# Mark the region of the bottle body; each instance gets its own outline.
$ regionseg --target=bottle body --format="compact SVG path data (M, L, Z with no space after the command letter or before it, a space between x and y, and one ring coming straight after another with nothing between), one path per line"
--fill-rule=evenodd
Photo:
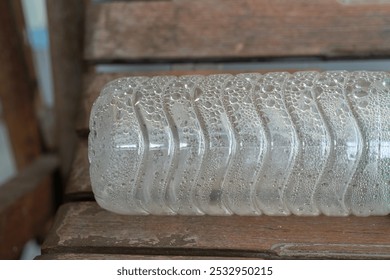
M107 84L93 106L90 120L89 153L91 181L96 200L104 208L121 214L194 215L290 215L318 215L345 216L351 214L361 216L390 214L390 75L384 72L352 72L340 71L310 72L283 73L195 76L169 77L136 77L119 79Z

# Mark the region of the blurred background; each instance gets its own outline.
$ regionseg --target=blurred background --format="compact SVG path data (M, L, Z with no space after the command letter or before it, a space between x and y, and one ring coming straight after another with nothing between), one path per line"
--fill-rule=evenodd
M21 0L23 14L25 23L23 34L24 43L30 50L31 57L33 61L33 69L38 89L36 93L40 94L37 98L39 103L36 108L38 112L39 121L42 126L41 131L45 136L49 146L53 144L53 127L54 123L53 112L54 102L50 61L49 38L47 26L47 17L46 4L45 0ZM11 146L6 126L3 120L1 120L0 129L0 153L1 155L0 184L5 182L17 173L17 168Z
M0 252L9 248L16 254L7 255L24 259L31 259L40 254L40 248L37 241L36 236L27 236L31 230L26 228L18 239L9 239L7 235L17 235L13 226L15 222L19 224L18 229L23 230L24 219L31 218L29 214L16 217L17 221L10 222L12 214L16 211L9 208L17 207L21 208L28 203L26 196L35 186L22 186L20 179L26 169L32 166L42 154L50 153L54 156L54 128L55 124L54 109L54 100L52 80L46 4L45 0L21 0L19 1L2 1L1 6L0 48L2 53L0 57L0 76L1 80L0 91L0 205L0 219L2 223L0 234ZM16 242L5 246L3 242ZM54 196L50 195L50 200L54 202ZM33 169L32 171L37 173L41 171ZM39 176L38 174L28 176L31 177ZM48 226L40 223L40 227ZM25 209L30 212L34 209ZM47 202L43 198L42 203ZM51 208L54 204L50 203Z
M185 0L123 1L3 0L0 4L0 258L15 258L30 259L40 254L40 245L51 227L57 207L65 200L71 200L74 193L65 191L69 178L80 173L71 163L81 159L76 157L80 140L88 135L87 120L91 103L104 83L118 76L131 75L178 74L236 72L318 70L375 70L390 71L390 0L291 1L240 0L234 1L189 1ZM75 194L93 199L90 189ZM88 93L86 98L80 93L84 90Z

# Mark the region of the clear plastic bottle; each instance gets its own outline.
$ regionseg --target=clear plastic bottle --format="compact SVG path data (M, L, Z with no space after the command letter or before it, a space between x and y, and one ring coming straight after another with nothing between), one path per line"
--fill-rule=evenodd
M122 78L107 84L93 105L90 120L89 151L91 181L96 200L104 208L120 214L193 215L290 215L318 215L345 216L351 214L361 216L390 214L390 74L383 72L352 72L340 71L318 72L310 71L291 74L282 72L262 75L255 73L234 75L140 77Z

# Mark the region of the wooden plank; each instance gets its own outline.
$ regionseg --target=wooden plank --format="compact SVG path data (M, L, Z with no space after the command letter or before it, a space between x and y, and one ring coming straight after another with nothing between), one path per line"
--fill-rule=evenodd
M18 30L17 19L14 12L13 1L0 1L0 85L0 99L3 113L3 117L6 123L15 160L18 169L24 168L37 158L40 153L41 149L40 137L37 118L34 109L34 84L30 77L27 60L23 48L23 40L21 36L22 30Z
M47 254L41 255L36 257L35 260L228 260L233 258L216 257L194 256L185 256L163 255L140 255L118 254L89 254L83 253L79 254L71 253L58 253L56 254Z
M347 6L342 0L281 0L277 1L267 0L201 0L197 1L187 0L174 0L172 1L154 1L150 2L138 1L92 4L88 6L86 22L85 58L91 60L146 60L177 59L181 60L208 59L233 59L290 56L355 56L388 55L390 51L390 5L381 1L371 2L364 5L359 4L355 5L351 0Z
M48 14L51 56L55 101L56 123L57 121L56 142L58 147L61 163L61 170L63 178L67 178L73 157L76 144L77 137L75 133L75 122L79 103L81 98L82 78L83 69L82 60L83 27L84 21L84 1L72 0L47 0L47 6Z
M31 238L42 233L46 222L53 216L53 200L52 179L53 171L58 167L58 161L56 157L49 155L39 157L37 160L0 188L0 259L11 259L18 258L24 244Z
M78 202L63 205L59 210L56 221L42 248L44 254L66 253L81 254L89 253L98 254L168 255L279 258L365 258L390 258L390 217L327 217L323 216L313 217L300 217L296 216L280 217L265 216L251 217L231 216L227 217L197 216L129 216L119 215L103 210L94 202Z

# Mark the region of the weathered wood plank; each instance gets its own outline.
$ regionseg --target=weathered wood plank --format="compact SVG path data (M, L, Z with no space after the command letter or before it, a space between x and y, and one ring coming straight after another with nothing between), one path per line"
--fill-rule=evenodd
M84 15L84 1L72 0L48 0L47 2L52 69L53 73L53 83L55 98L56 126L56 141L60 155L61 167L63 178L67 178L70 168L77 142L77 136L75 132L75 125L78 107L81 99L82 78L83 68L82 59Z
M46 222L52 217L54 208L53 201L52 176L54 171L58 166L58 161L56 157L52 156L41 156L27 168L20 172L17 176L6 183L0 188L0 259L12 259L18 257L24 244L32 237L42 233Z
M390 54L390 4L377 1L362 5L350 1L348 5L339 0L283 0L279 1L265 0L245 0L241 1L229 0L175 0L171 1L154 1L150 2L138 1L92 4L88 6L86 24L85 58L91 60L113 60L122 59L129 60L178 59L182 60L205 59L223 59L292 56L355 56L386 55Z
M295 216L281 217L264 216L254 217L242 217L238 216L222 217L200 216L127 216L119 215L108 212L99 207L95 202L78 202L63 205L60 209L51 232L42 247L43 254L68 253L78 254L85 253L101 254L164 255L244 257L281 258L390 258L390 217L329 217L322 216L314 217L299 217Z

